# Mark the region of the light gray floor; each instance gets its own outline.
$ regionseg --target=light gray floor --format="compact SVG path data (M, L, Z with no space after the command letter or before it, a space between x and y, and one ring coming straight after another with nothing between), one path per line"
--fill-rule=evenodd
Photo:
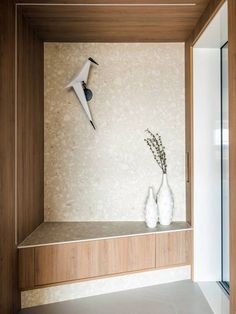
M131 290L115 293L63 302L31 308L20 311L21 314L103 314L183 314L213 314L198 285L189 281L184 281Z

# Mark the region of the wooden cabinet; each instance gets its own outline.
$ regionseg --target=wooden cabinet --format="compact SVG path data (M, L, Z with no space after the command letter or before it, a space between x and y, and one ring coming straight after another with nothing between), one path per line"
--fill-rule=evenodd
M155 235L149 235L147 236L130 237L109 239L59 245L41 247L35 248L35 286L55 283L88 278L127 272L132 271L146 269L155 267Z
M147 235L145 236L137 236L127 237L72 243L44 246L20 250L20 278L19 283L22 290L28 289L34 287L59 283L116 274L155 268L155 235ZM32 284L32 277L34 281Z
M178 232L161 233L156 235L156 268L167 267L171 267L180 265L191 264L191 247L192 247L191 243L192 231L182 231Z
M20 249L19 254L20 275L19 284L21 290L26 290L38 287L94 278L105 276L122 274L137 271L147 270L159 268L166 268L191 263L191 231L180 231L176 232L169 232L145 235L131 236L71 243L49 245Z

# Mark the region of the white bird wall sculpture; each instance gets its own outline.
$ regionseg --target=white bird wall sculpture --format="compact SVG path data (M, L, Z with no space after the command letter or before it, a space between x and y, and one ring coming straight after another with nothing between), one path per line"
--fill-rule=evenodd
M90 69L92 63L98 65L98 63L90 57L87 60L84 64L81 70L70 82L66 87L67 88L73 88L89 120L94 129L95 129L95 127L89 107L87 101L91 100L92 96L92 91L86 87L87 82Z

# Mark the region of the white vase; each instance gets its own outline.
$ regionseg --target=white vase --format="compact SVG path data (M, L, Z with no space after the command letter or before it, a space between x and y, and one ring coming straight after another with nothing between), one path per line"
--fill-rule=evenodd
M171 189L168 183L167 174L163 173L161 185L157 194L157 203L159 211L159 221L161 225L170 225L172 221L173 214L174 208L174 203L173 194Z
M158 221L158 213L157 204L154 195L153 188L151 187L149 187L148 197L147 198L145 208L145 219L146 225L150 228L155 228Z

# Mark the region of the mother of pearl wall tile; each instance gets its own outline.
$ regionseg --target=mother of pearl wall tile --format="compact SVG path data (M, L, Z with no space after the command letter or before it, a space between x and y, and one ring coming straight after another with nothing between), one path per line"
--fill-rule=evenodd
M156 192L161 181L161 172L154 160L144 141L146 127L160 133L166 146L168 167L169 182L173 190L175 201L174 220L185 220L185 126L184 93L184 44L180 43L114 43L45 43L45 221L127 220L144 220L143 208L149 185L153 186ZM92 56L100 66L92 66L88 84L94 95L90 106L97 130L93 130L73 91L65 89L72 76L80 69L86 58Z
M108 278L102 278L81 282L45 288L36 289L22 292L21 295L21 304L22 308L26 308L36 306L80 298L104 294L126 290L149 286L172 282L191 279L191 266L187 265L187 266L176 267L165 269L156 270L117 276Z

